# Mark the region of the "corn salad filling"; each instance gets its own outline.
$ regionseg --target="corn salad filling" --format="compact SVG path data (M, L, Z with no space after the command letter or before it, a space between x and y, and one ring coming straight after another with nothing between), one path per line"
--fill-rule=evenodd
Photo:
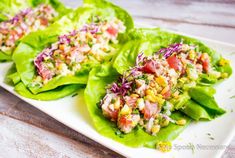
M122 132L127 133L131 132L137 125L143 128L150 134L155 135L159 132L161 128L168 126L170 122L180 125L184 125L187 121L183 119L179 120L173 120L171 117L172 111L177 110L172 101L179 98L183 93L187 92L187 88L195 86L200 74L212 74L219 78L223 78L227 74L222 74L212 68L210 56L206 53L196 52L196 47L185 44L178 43L171 45L167 48L162 49L153 56L147 57L142 54L139 54L136 60L136 66L125 72L118 82L115 82L109 85L107 89L106 94L100 103L100 107L104 116L117 124L117 126Z
M31 32L46 28L47 26L53 22L53 20L58 14L50 5L46 5L42 4L35 8L29 8L23 11L22 11L9 20L0 23L0 51L6 52L7 51L11 51L15 48L17 40L30 33Z
M105 56L113 52L114 48L109 44L114 43L118 43L117 37L119 33L125 32L125 27L122 21L115 18L109 21L105 20L101 20L97 17L96 21L89 24L85 24L80 30L75 30L67 34L60 36L57 42L51 45L51 47L45 49L36 57L34 61L34 65L36 66L38 75L35 79L35 83L40 86L46 83L54 77L58 76L75 75L75 73L81 69L81 65L86 62L93 59L98 61L102 61Z

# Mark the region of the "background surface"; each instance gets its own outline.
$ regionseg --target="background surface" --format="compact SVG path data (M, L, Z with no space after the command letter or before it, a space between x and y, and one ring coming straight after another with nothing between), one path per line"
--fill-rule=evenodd
M21 100L6 91L0 87L0 158L23 157L56 157L60 158L75 157L102 158L121 157L120 155L104 147L67 127ZM235 1L231 0L218 1L218 0L195 1L177 0L173 1L165 0L166 1L158 0L111 0L116 4L124 8L133 16L135 21L144 23L190 34L200 36L225 42L235 44ZM61 0L70 7L76 7L82 4L82 0ZM223 157L227 158L235 156L228 153L224 153ZM235 146L235 138L231 143L231 145Z

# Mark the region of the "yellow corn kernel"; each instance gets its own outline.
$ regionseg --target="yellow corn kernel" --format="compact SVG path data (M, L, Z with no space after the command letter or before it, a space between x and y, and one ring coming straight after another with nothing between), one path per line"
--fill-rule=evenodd
M156 102L160 104L161 105L164 103L164 99L162 99L162 95L158 94L156 96L154 92L152 92L154 91L149 89L147 90L146 90L145 94L146 92L146 97L149 101L154 102Z
M142 86L142 82L141 82L138 80L136 80L136 84L137 88L138 88Z
M194 50L190 50L189 53L189 59L194 60L196 55L195 51Z
M159 119L155 119L154 122L155 125L159 124Z
M177 120L176 123L177 125L181 125L182 126L186 124L186 120L184 119L179 119L181 120Z
M155 96L153 95L148 95L146 96L147 100L148 100L152 102L157 102L157 100Z
M227 78L228 77L228 73L222 73L221 76L221 78Z
M167 81L166 80L163 76L160 76L155 79L155 80L158 84L162 86L166 86L167 85Z
M143 110L145 106L144 99L143 98L139 98L137 101L137 105L139 109L139 110Z
M170 89L169 85L168 87L167 85L161 92L162 95L169 91Z
M230 63L230 61L223 58L219 61L219 65L222 66L224 66Z
M155 84L155 89L157 90L161 88L158 84Z
M122 115L126 115L131 113L131 111L128 105L125 104L123 108L121 109L120 114Z
M103 50L101 51L108 52L108 48L105 47L101 48Z
M162 119L160 123L161 126L164 127L168 126L169 124L169 120L167 119Z
M62 44L60 44L59 47L60 50L64 51L64 47L66 47Z
M138 94L134 94L134 93L130 95L132 98L138 98L140 96Z
M148 89L145 91L146 95L154 95L154 92L150 89Z
M58 67L58 70L62 70L62 65L61 63Z
M157 95L156 98L157 102L159 105L163 105L165 101L162 97L162 95Z
M120 107L120 99L119 98L115 101L114 105L114 109L119 109Z
M154 82L150 82L150 86L153 88L156 86Z
M157 89L155 88L150 89L152 90L152 92L154 95L158 93Z
M155 134L159 132L160 130L160 126L158 125L154 125L151 130L152 134Z
M86 37L92 39L93 38L90 32L87 32Z

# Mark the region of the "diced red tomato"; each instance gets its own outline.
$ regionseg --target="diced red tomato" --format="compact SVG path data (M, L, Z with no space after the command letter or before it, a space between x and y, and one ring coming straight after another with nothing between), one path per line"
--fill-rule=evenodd
M105 110L107 117L111 118L112 121L116 121L118 117L118 110L113 110L115 111L111 110L107 110L106 112Z
M40 21L41 25L47 26L48 24L48 19L44 18L41 18Z
M122 126L127 127L132 125L132 120L128 119L127 116L124 115L120 117L119 120L119 126L124 127Z
M155 73L156 69L156 63L154 61L150 60L151 61L147 61L143 67L142 70L147 73L153 73L151 74Z
M167 58L167 63L168 61L169 66L177 71L181 71L183 67L182 63L181 63L180 59L177 58L176 55L173 55Z
M117 29L113 27L109 27L107 30L107 32L111 35L116 36L118 34L118 30Z
M8 34L8 32L9 34L8 29L6 29L0 28L0 33L3 34Z
M210 62L209 55L207 53L203 53L200 57L200 62L201 60L202 66L204 71L207 72L209 71Z

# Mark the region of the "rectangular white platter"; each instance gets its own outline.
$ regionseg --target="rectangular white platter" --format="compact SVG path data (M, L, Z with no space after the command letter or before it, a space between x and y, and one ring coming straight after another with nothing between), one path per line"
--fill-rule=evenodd
M83 97L83 91L80 91L76 97L69 96L59 100L53 101L38 101L25 98L20 96L14 92L13 87L9 86L4 83L4 76L12 63L0 63L0 86L4 88L13 94L49 115L69 127L84 135L124 156L129 157L141 158L145 157L150 158L163 157L178 157L182 158L195 157L199 158L210 157L220 157L226 149L225 146L228 146L232 139L235 133L235 98L230 97L235 95L235 73L228 79L216 86L217 91L216 98L220 106L227 110L227 113L221 117L209 122L192 122L177 139L172 142L173 149L167 153L162 153L154 149L142 148L132 148L125 146L110 139L102 136L93 128ZM228 44L212 40L199 37L195 37L220 53L226 58L231 60L232 67L235 69L235 45ZM207 134L210 133L210 136Z

